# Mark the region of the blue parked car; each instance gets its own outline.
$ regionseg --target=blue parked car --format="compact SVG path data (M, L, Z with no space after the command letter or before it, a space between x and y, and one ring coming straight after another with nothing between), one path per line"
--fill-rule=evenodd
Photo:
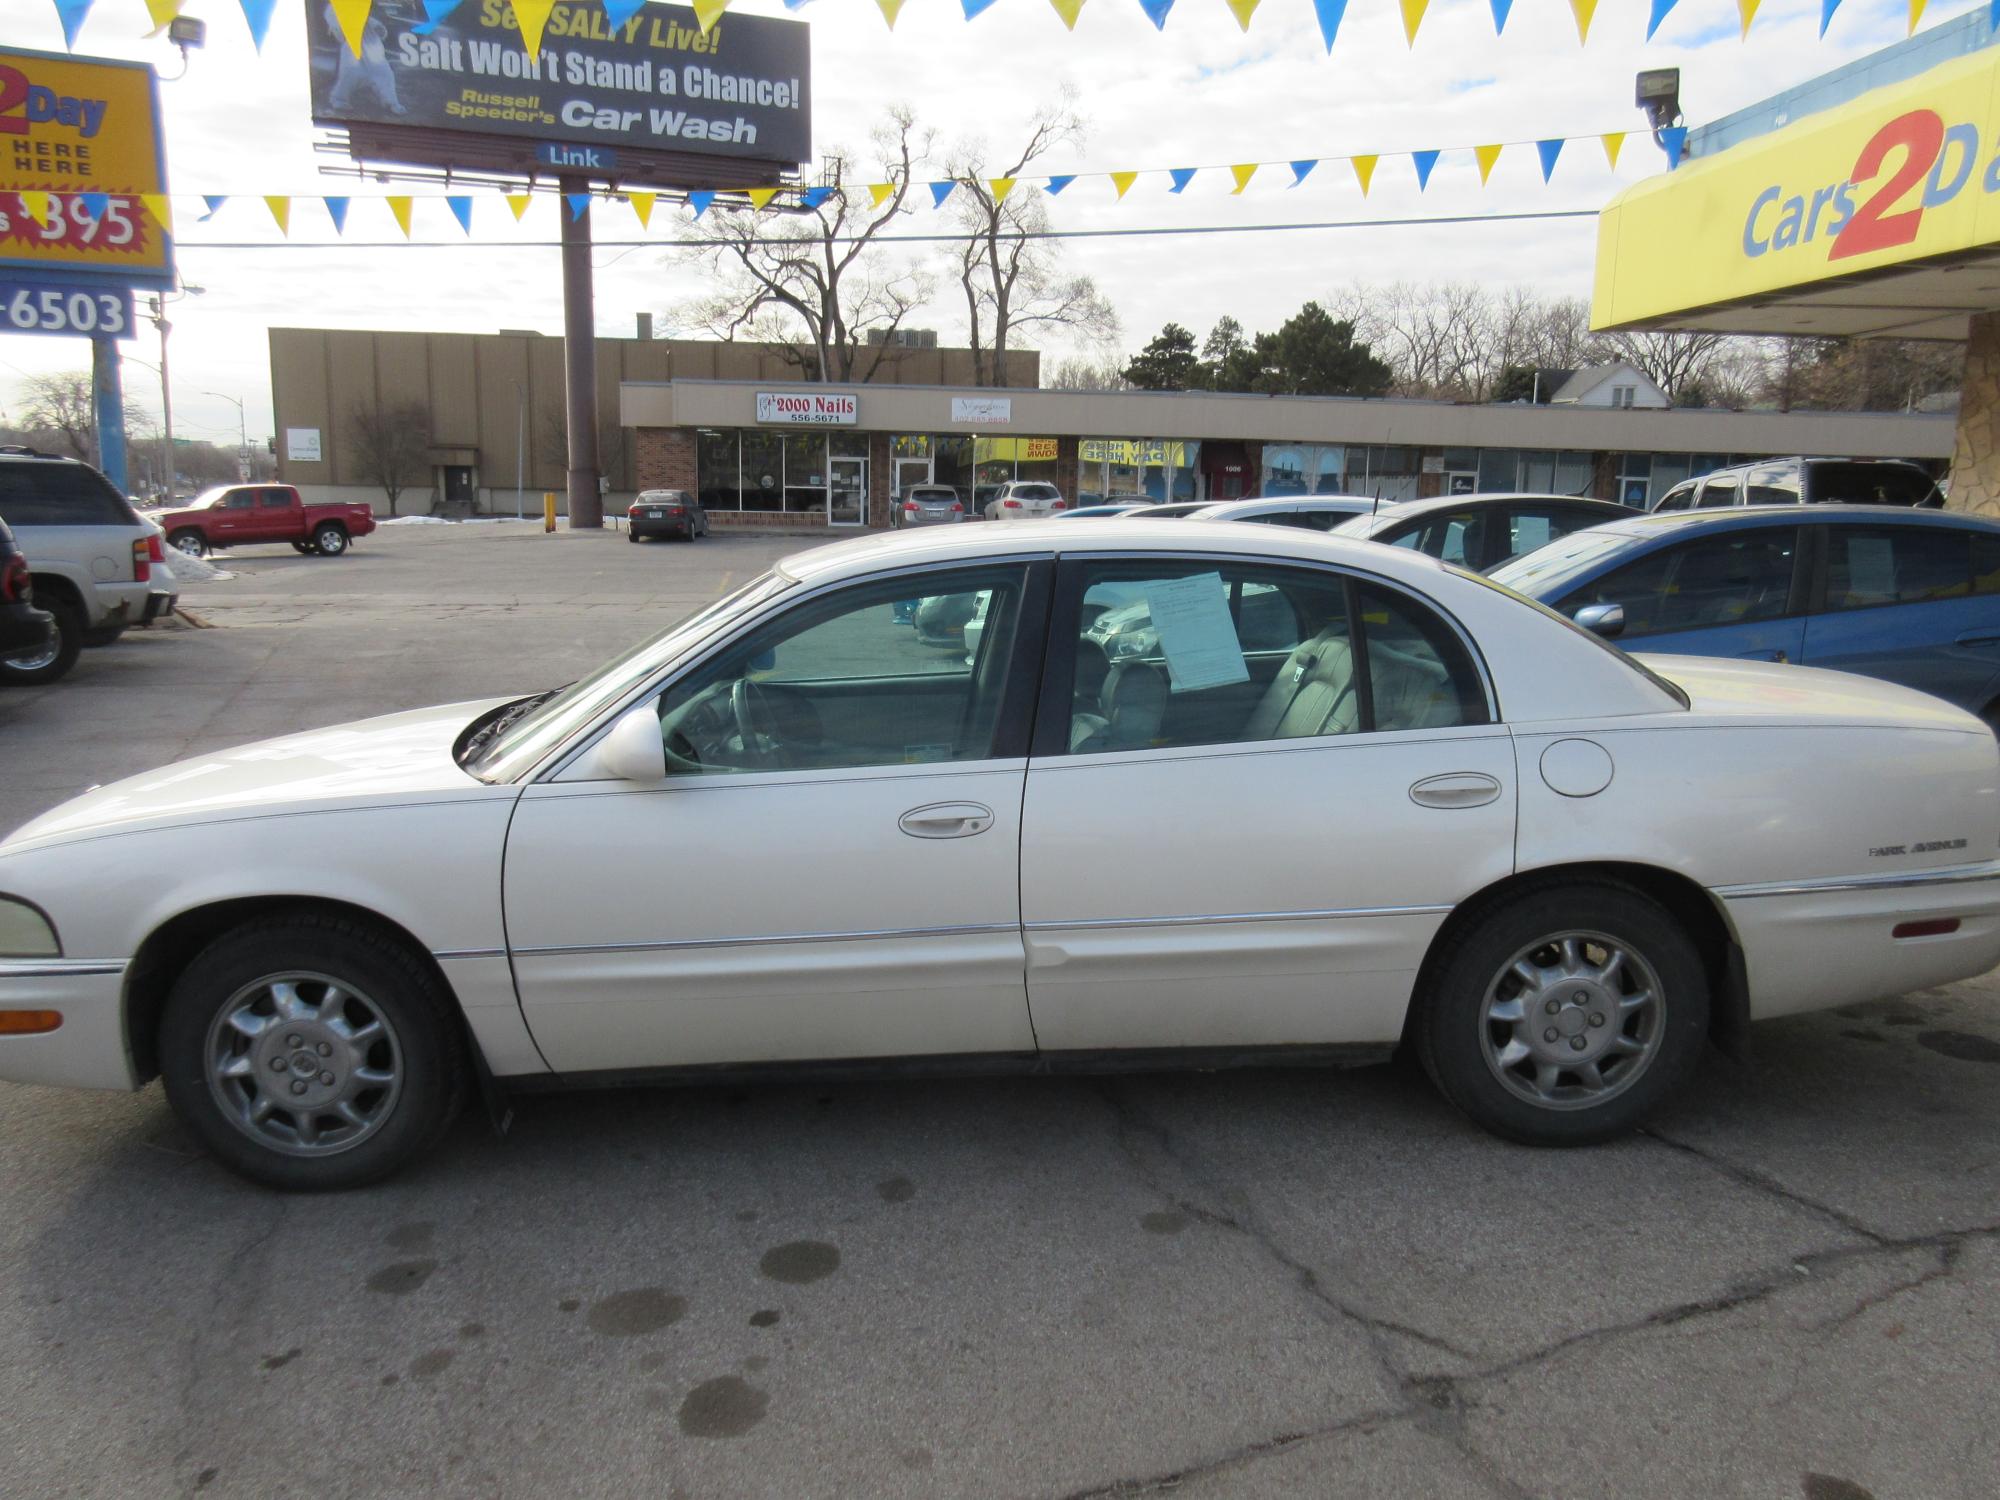
M1781 506L1651 514L1579 531L1502 566L1492 579L1552 607L1629 650L1801 663L1859 673L1926 691L1985 717L2000 734L2000 523L1962 514L1887 506Z

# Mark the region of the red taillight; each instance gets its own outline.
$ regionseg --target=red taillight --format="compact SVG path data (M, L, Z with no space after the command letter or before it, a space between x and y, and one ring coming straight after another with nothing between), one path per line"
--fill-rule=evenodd
M954 499L950 507L953 513L962 513L963 509L963 504Z
M135 540L132 545L133 569L133 581L141 583L149 582L152 556L148 543L152 539L148 537Z
M31 577L24 560L17 555L8 559L4 566L0 568L0 602L9 603L29 602L32 597Z
M1067 502L1059 499L1053 503L1051 508L1058 511L1066 509Z
M149 560L153 562L165 562L162 536L155 533L148 536L148 552Z
M906 500L903 505L903 509L906 514L916 514L919 508L917 504L914 500Z
M1017 500L1009 499L1002 502L1003 508L1020 508L1022 503Z
M1910 921L1898 924L1892 930L1892 938L1905 939L1946 935L1957 931L1961 926L1960 918L1941 918Z
M678 517L683 516L685 512L683 507L677 505L664 508L666 515L670 517Z

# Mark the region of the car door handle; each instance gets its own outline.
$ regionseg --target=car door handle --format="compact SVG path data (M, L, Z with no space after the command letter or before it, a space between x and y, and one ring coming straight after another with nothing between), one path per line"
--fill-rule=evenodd
M1965 632L1955 637L1955 643L1962 646L1976 646L2000 643L2000 629L1983 628Z
M964 837L982 833L992 826L995 815L990 808L976 802L931 804L907 811L898 821L898 828L906 834L917 838L938 839Z
M1502 789L1499 780L1481 773L1450 773L1428 778L1413 785L1409 790L1411 800L1421 806L1444 809L1471 808L1485 805L1500 797Z

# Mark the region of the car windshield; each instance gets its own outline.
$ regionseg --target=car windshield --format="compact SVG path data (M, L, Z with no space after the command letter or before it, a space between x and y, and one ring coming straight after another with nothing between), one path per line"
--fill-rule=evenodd
M187 504L187 509L200 509L211 508L220 504L237 486L218 486L203 491Z
M1504 564L1489 576L1512 592L1534 597L1563 592L1563 585L1593 567L1609 555L1629 545L1632 537L1619 529L1599 528L1572 533Z
M773 596L793 586L794 580L773 570L618 655L570 685L545 697L491 738L467 765L467 769L484 781L497 783L514 779L658 669Z

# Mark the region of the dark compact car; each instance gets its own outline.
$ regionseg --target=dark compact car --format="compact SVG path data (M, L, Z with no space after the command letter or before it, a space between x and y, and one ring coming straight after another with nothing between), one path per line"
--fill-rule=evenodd
M1945 499L1936 481L1919 465L1903 460L1890 460L1792 457L1766 460L1713 471L1670 488L1650 509L1656 512L1799 503L1837 503L1942 508Z
M1786 505L1634 517L1569 536L1494 571L1493 580L1552 607L1628 650L1799 663L1876 677L1931 693L1981 715L2000 732L2000 523L1959 513L1897 507Z
M1635 515L1632 509L1612 502L1573 496L1501 493L1442 497L1397 503L1340 525L1335 534L1413 549L1483 573L1572 532Z
M705 510L694 495L686 491L660 489L641 492L627 509L627 539L634 543L653 537L681 538L689 540L708 533L709 525Z
M52 615L34 607L32 581L26 560L6 523L0 519L0 659L39 666L44 655L52 658L60 649Z

